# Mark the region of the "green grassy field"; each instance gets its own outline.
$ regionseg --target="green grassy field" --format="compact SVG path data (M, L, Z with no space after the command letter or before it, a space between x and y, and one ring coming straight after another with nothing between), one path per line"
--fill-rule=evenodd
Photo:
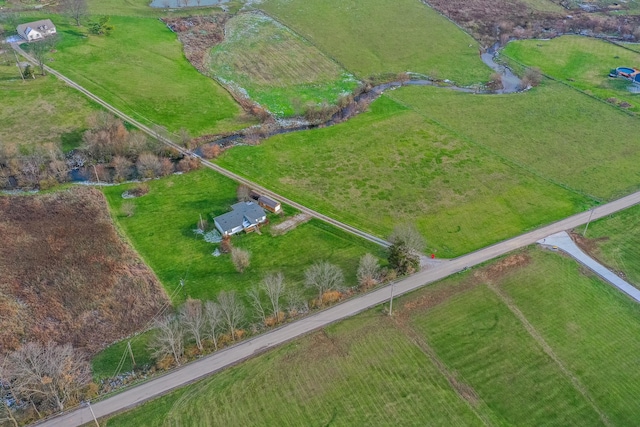
M242 111L228 93L213 80L200 74L184 57L181 46L176 37L158 19L115 16L110 19L116 30L108 37L85 36L83 31L68 25L59 25L58 32L61 39L50 65L95 94L145 124L159 124L174 132L184 127L194 135L227 131L251 125L241 118Z
M545 73L579 89L586 91L603 100L613 98L630 103L629 111L640 112L640 95L629 92L628 87L633 87L632 83L622 78L615 79L608 77L609 71L621 66L634 67L640 67L640 54L604 41L591 38L575 36L566 36L548 40L526 40L509 43L503 53L508 57L512 58L525 65L538 67Z
M398 299L393 321L377 308L293 342L107 421L107 426L228 425L497 425L603 425L602 417L612 426L632 425L640 414L635 399L639 391L637 366L640 349L640 308L608 285L591 276L585 276L577 263L556 253L531 248ZM529 329L509 308L506 301L485 284L497 286L525 316ZM544 351L540 339L549 347Z
M122 204L126 201L120 196L130 185L106 187L104 191L116 220L140 254L157 275L171 296L179 285L181 278L185 280L184 289L173 296L173 303L179 303L188 296L202 300L214 299L220 290L236 290L243 294L251 286L259 283L264 275L271 272L282 271L289 285L302 287L305 269L316 260L326 260L341 266L347 280L345 285L354 286L356 270L360 256L368 252L384 258L383 249L316 220L312 220L281 236L272 237L266 228L263 234L235 235L232 241L235 246L249 250L252 254L250 267L241 274L235 271L229 256L213 257L212 253L216 246L193 234L200 215L213 225L213 217L227 212L235 201L237 183L205 169L188 174L174 176L149 182L150 192L143 197L128 200L135 204L135 214L129 218L120 214Z
M427 87L423 88L403 88L392 93L391 97L410 106L430 120L436 121L455 135L496 154L545 179L599 200L609 200L635 191L639 188L640 174L637 167L640 157L637 141L638 120L605 103L594 100L566 86L546 80L543 85L525 93L510 95L473 95Z
M134 355L137 368L138 367L152 364L154 360L149 349L149 343L153 336L153 330L118 342L106 348L91 359L91 366L93 378L97 380L104 378L112 378L120 362L124 352L128 351L126 343L131 342L131 350ZM118 374L119 373L132 371L134 366L128 353Z
M21 78L18 69L14 63L10 65L0 65L0 130L0 145L12 153L20 146L30 146L34 144L59 143L63 151L68 151L78 146L81 142L82 132L87 126L86 119L97 107L78 92L70 88L53 77L39 77L35 80L29 79L24 83Z
M270 18L258 12L237 14L226 24L224 41L212 49L208 60L210 64L212 75L233 87L245 89L249 96L278 117L289 116L301 112L299 108L308 103L319 104L323 101L333 105L341 94L350 93L358 84L355 78L305 40Z
M451 134L413 111L384 96L371 106L371 110L337 126L271 138L256 147L237 147L225 153L219 161L221 165L333 217L380 236L387 236L396 225L407 222L416 224L427 239L429 251L437 251L438 256L447 257L457 256L585 208L586 199L520 169L510 166L494 155Z
M478 45L473 39L430 8L418 1L410 0L396 0L391 8L386 0L327 0L323 1L287 0L268 0L258 5L315 44L324 52L334 57L348 70L363 78L373 75L410 71L453 80L460 84L479 83L488 79L491 71L479 60Z
M586 237L593 243L593 255L609 267L625 274L627 280L639 288L640 285L640 206L635 206L590 224L588 228ZM585 228L581 228L575 231L582 233Z

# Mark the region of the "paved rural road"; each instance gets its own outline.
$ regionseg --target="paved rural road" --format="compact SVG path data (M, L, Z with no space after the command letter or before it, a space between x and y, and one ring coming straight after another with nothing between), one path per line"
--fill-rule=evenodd
M392 287L395 296L409 292L458 272L465 268L474 266L522 247L533 244L549 235L585 224L590 220L595 220L640 203L640 191L623 198L516 237L449 261L421 272L390 285L352 299L323 311L307 317L220 351L184 366L171 372L92 405L95 415L99 418L130 408L209 375L276 346L385 302L389 300ZM58 427L80 426L93 420L89 408L84 407L35 424L39 426Z
M44 69L48 72L82 93L115 115L128 122L149 135L159 140L177 150L185 155L198 158L203 165L217 172L238 182L246 185L260 193L271 197L278 200L314 217L329 223L343 230L385 247L390 247L390 242L343 223L275 193L249 180L207 160L195 154L176 144L171 140L122 112L92 93L55 70L45 65ZM20 47L17 43L10 43L13 49L32 63L37 66L37 61L23 50Z
M547 246L556 246L563 251L571 256L579 262L593 271L605 280L629 296L636 301L640 303L640 290L636 288L621 278L610 270L582 251L565 231L561 231L536 242L539 244Z

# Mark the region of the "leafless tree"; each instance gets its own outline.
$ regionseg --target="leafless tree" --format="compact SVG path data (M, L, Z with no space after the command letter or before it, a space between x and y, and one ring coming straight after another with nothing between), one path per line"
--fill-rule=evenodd
M189 5L189 0L177 0L180 1L182 3L183 7L188 7Z
M305 286L316 289L318 293L319 302L321 302L324 293L330 290L338 290L344 282L344 276L341 269L337 266L328 262L319 262L314 264L305 271Z
M143 152L138 158L136 165L137 171L139 176L146 178L151 178L156 177L161 175L162 171L162 163L160 159L155 154L147 152Z
M41 72L41 75L45 76L45 71L44 66L48 56L49 52L54 48L57 43L58 39L56 35L52 35L45 38L28 44L30 52L36 61Z
M114 181L119 182L125 181L130 175L133 164L130 160L123 156L115 156L111 162L111 166L115 172L113 177Z
M179 131L179 136L181 144L186 148L190 150L193 148L192 142L193 140L188 130L182 127Z
M377 258L371 254L367 253L360 258L359 264L357 272L357 277L359 285L365 287L369 287L377 284L380 280L380 267Z
M202 343L202 339L207 320L203 308L202 301L189 298L180 308L179 313L179 319L184 329L186 330L187 334L195 340L198 349L202 351L203 347Z
M207 335L210 337L214 344L214 347L217 351L218 347L218 336L220 332L223 327L224 321L223 313L220 306L217 302L211 301L207 301L205 304L205 312L207 323Z
M231 257L235 268L239 273L243 273L246 268L250 265L250 253L246 250L236 247L231 248Z
M227 329L231 334L232 340L235 341L237 329L244 320L245 316L245 309L241 302L238 299L235 291L221 291L218 296L218 302Z
M13 411L9 404L8 397L13 394L10 378L10 375L6 367L6 357L0 367L0 425L4 425L5 422L10 423L15 427L20 426L14 416Z
M150 344L151 349L155 358L160 359L168 355L172 356L178 366L184 353L184 347L185 331L180 321L173 315L168 315L155 322L155 326L156 332L153 339Z
M261 290L256 285L247 291L247 296L251 304L254 311L255 316L264 324L266 323L266 312L264 306L262 302L261 294Z
M298 288L292 287L288 287L286 291L285 298L286 302L287 310L290 316L295 316L301 313L304 313L308 311L308 303L306 299Z
M265 276L262 283L262 287L268 297L271 304L271 312L277 324L278 323L280 310L280 303L285 290L284 275L281 271L273 274L269 274Z
M248 186L244 184L240 184L237 188L237 197L238 201L243 202L250 201L251 199L250 194L251 190Z
M63 14L73 19L78 27L80 26L80 22L82 18L86 17L88 13L87 8L86 0L60 0L60 8Z
M51 342L45 346L37 343L29 342L8 356L8 362L7 366L13 389L17 397L26 401L39 402L40 409L64 410L66 403L78 398L79 390L91 381L90 365L77 354L71 345L58 345Z
M422 252L426 245L423 237L414 225L410 224L403 224L395 227L388 240L393 244L401 244L410 250L418 254Z

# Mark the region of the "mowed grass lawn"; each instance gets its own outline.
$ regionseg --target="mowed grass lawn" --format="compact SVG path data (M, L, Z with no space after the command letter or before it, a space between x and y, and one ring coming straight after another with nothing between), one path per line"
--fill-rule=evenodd
M623 78L612 78L608 77L610 70L623 66L640 68L640 54L598 39L576 36L565 36L547 40L525 40L509 43L503 51L504 55L528 66L538 67L545 73L582 90L587 91L601 99L606 100L612 97L631 104L630 111L640 112L640 94L631 93L628 88L634 86L631 82Z
M236 183L212 171L204 169L183 175L176 175L159 180L149 181L150 192L140 198L124 200L120 195L133 184L110 187L104 189L114 217L133 245L158 276L175 303L180 303L187 297L206 300L214 299L221 290L237 290L243 297L247 289L260 283L266 273L282 271L289 286L303 287L304 270L316 261L328 261L338 265L342 268L346 278L346 285L355 287L357 265L361 256L368 252L384 258L383 250L375 244L364 241L316 220L312 220L281 236L274 237L268 232L236 235L232 239L233 245L248 250L251 254L251 265L242 274L235 271L229 255L217 257L211 256L216 246L193 233L201 214L213 227L213 217L229 211L230 205L236 202ZM135 213L131 218L120 214L124 201L134 203ZM184 289L174 292L180 285L180 280L184 278ZM308 295L313 297L313 290L308 290ZM273 221L279 220L274 216Z
M638 120L605 103L590 98L564 85L546 80L541 86L525 93L510 95L474 95L428 87L418 88L401 88L388 96L410 106L426 118L435 121L458 137L484 148L528 171L550 181L598 200L605 201L636 191L640 186L640 146L638 142Z
M324 52L336 58L341 64L360 78L388 73L397 73L409 71L451 80L463 85L487 81L491 71L479 59L477 42L431 8L416 0L397 0L391 3L385 0L330 0L318 1L296 0L267 0L257 6L274 16L315 44Z
M588 200L523 170L509 165L496 156L460 138L387 97L383 96L372 105L370 110L342 124L327 128L273 137L258 146L237 147L226 152L218 161L221 165L260 183L312 208L362 229L386 237L397 224L415 223L427 240L428 249L443 257L457 256L509 237L531 228L569 215L587 207Z
M607 266L617 271L624 273L628 281L640 289L640 206L635 206L592 223L588 227L586 236L594 245L593 255ZM584 228L575 231L582 233Z
M48 143L61 143L61 148L65 151L73 149L81 143L82 132L87 126L86 118L98 107L82 95L51 76L39 77L35 80L29 79L23 83L16 65L0 65L0 130L0 147L13 153L19 146L30 146Z
M223 132L247 126L246 120L241 120L242 110L224 89L211 79L199 73L184 57L181 45L174 34L158 19L114 16L110 19L116 30L107 37L88 36L73 26L61 25L59 29L60 41L49 65L124 112L145 124L155 124L163 126L174 132L184 127L193 135Z
M208 59L212 75L229 85L235 90L244 89L252 99L279 117L302 113L301 108L308 103L315 105L322 103L334 104L340 95L351 93L358 84L357 80L307 41L264 14L256 11L249 13L241 13L230 19L226 24L224 41L212 49Z
M640 388L637 367L640 350L640 307L595 277L585 276L577 263L558 254L530 248L512 256L429 286L397 300L394 320L376 308L307 336L107 421L107 426L226 425L503 425L533 426L546 425L604 425L598 411L614 426L633 425L640 415L635 400ZM549 356L500 297L486 285L490 282L509 295L534 329L550 347L557 359Z

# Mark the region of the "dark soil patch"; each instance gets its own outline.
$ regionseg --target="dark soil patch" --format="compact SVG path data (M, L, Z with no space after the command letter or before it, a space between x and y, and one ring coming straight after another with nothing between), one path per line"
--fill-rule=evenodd
M3 241L0 250L0 356L28 341L68 343L92 355L108 344L139 330L168 301L167 296L154 275L117 233L108 212L107 204L101 192L91 188L76 188L66 191L32 197L22 196L0 196L0 235Z

